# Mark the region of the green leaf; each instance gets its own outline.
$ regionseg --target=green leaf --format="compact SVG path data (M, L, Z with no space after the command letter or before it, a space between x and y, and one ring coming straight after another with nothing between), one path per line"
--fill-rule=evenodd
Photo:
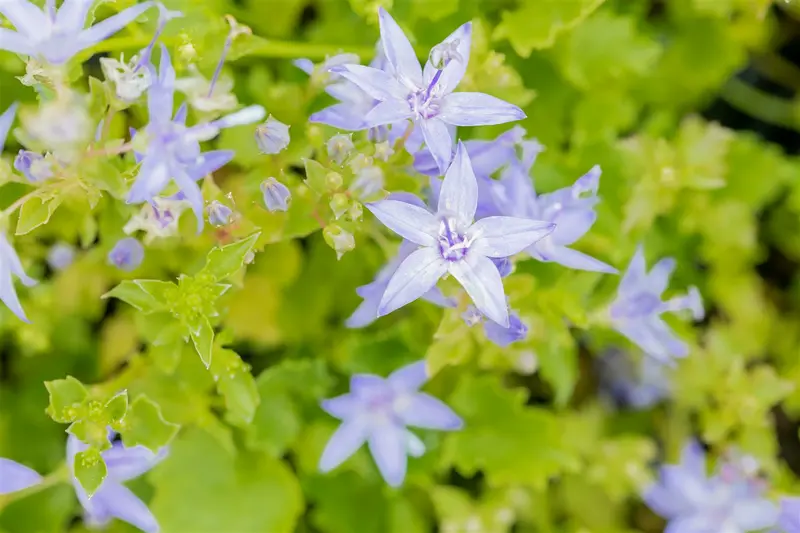
M24 203L20 209L16 230L16 235L23 235L28 233L40 226L46 224L50 219L62 201L60 196L51 196L43 198L37 196L33 196Z
M107 467L99 451L95 448L90 448L76 454L74 459L73 468L74 475L88 495L87 496L91 497L103 482L107 474Z
M240 241L232 243L220 248L214 248L208 255L206 264L202 272L211 276L216 281L220 281L225 279L236 273L245 263L248 254L252 252L261 232L257 232L252 235Z
M150 313L163 310L169 307L169 296L171 290L175 290L178 288L173 283L155 280L125 280L101 297L104 299L114 297L123 301L145 313Z
M218 391L225 399L226 411L226 420L233 425L244 427L250 424L259 405L260 399L254 378L250 372L250 366L244 363L236 352L226 349L218 348L214 350L214 355L210 370L215 377Z
M160 407L154 402L142 394L132 404L128 410L124 427L120 430L125 446L143 445L152 451L157 452L171 441L179 430L179 426L165 420L162 415Z
M126 415L128 407L128 399L127 392L124 391L117 394L108 401L105 406L105 413L109 423L113 429L118 430L122 422Z
M163 329L149 347L149 353L155 364L160 370L166 374L172 374L180 363L180 359L186 344L185 336L186 328L179 321L175 321Z
M62 423L68 423L73 422L78 419L87 400L88 394L83 384L80 381L68 375L66 379L48 381L44 383L48 391L50 401L47 409L47 413L54 421Z
M524 0L519 8L512 11L503 11L502 16L502 21L496 28L493 36L494 40L507 38L516 52L523 57L528 57L534 49L548 48L554 44L557 36L561 33L575 27L602 4L605 0Z
M107 425L104 421L88 420L78 420L69 426L67 432L73 435L81 441L98 450L108 449L111 445L108 441L108 429Z
M209 368L212 360L214 336L214 331L207 317L199 317L197 325L190 332L192 341L197 352L206 368Z
M578 350L568 330L556 326L548 329L543 345L538 345L537 355L542 376L553 388L555 395L554 401L557 406L564 407L570 399L578 378Z
M330 171L320 163L312 159L303 159L306 177L305 182L310 189L320 195L328 194L329 190L328 181L326 178Z

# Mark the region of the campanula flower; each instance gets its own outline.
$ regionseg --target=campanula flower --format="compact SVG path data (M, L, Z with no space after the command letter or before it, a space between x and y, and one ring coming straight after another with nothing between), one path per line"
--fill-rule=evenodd
M380 270L375 278L371 283L358 287L355 292L364 300L350 317L346 320L345 325L349 328L358 328L365 327L374 322L378 317L378 310L381 299L390 280L402 262L417 249L417 245L409 241L403 241L396 256L392 259ZM422 299L441 307L454 307L457 303L453 300L445 297L438 288L434 286L426 293L421 296Z
M374 166L369 166L358 171L352 183L348 189L356 199L362 200L375 199L374 197L382 192L385 184L384 175L383 171L380 167Z
M0 458L0 495L8 494L29 488L38 484L42 481L42 476L33 470L23 465L9 459L4 458Z
M26 0L2 0L0 4L0 11L11 23L17 31L0 28L0 49L37 58L41 58L54 65L64 64L79 52L103 41L126 26L152 7L161 6L158 2L148 1L134 5L88 28L84 28L88 13L94 2L90 0L65 0L60 8L56 9L56 0L46 0L44 10Z
M499 347L504 348L515 342L525 339L528 333L528 327L514 311L509 314L509 327L504 327L489 319L486 319L482 313L474 306L470 305L462 315L462 318L469 327L482 323L486 338Z
M674 334L661 317L661 313L689 310L696 321L704 317L702 301L698 290L692 286L686 295L663 301L661 296L668 284L671 274L675 267L675 261L671 258L662 259L647 273L643 249L639 246L629 266L620 283L616 298L610 307L609 313L613 327L648 354L664 362L668 362L673 358L685 357L688 353L688 346Z
M333 136L326 142L327 155L339 165L341 165L348 156L352 153L355 148L351 134L338 134Z
M423 70L409 41L397 23L384 9L380 7L379 16L382 48L388 65L384 70L354 64L338 66L330 69L356 84L365 92L379 102L364 117L363 129L410 120L419 129L441 172L446 170L452 155L453 138L447 126L469 126L499 124L525 118L525 114L518 107L483 93L452 93L465 74L469 59L472 27L470 22L461 26L434 49L437 66L429 59Z
M139 99L152 84L152 70L143 67L140 56L133 56L130 61L126 62L123 55L120 60L108 57L99 58L100 64L106 80L113 84L116 96L124 102L132 103Z
M90 499L73 473L72 483L84 511L84 522L89 526L95 528L106 527L114 518L128 523L147 533L158 533L159 526L155 518L145 504L136 495L122 484L147 472L167 456L167 448L162 448L157 455L143 446L126 447L118 440L108 449L101 453L107 468L107 477ZM78 440L75 436L70 435L67 442L67 463L71 471L76 454L86 449L86 445Z
M473 222L478 203L478 186L469 157L460 142L454 159L442 183L435 214L419 206L391 199L367 204L367 208L390 230L421 246L401 263L389 282L378 309L378 315L382 316L415 300L433 288L441 277L449 273L463 286L478 309L486 316L504 327L509 327L508 311L501 277L491 258L501 258L516 254L553 231L554 225L546 222L510 217L489 217Z
M124 271L132 271L139 267L144 258L144 249L141 243L136 238L128 237L118 241L109 253L107 258L109 263Z
M320 471L327 472L335 468L353 454L366 442L381 474L388 484L395 487L401 485L405 477L407 465L407 456L418 457L425 453L425 447L421 440L408 430L407 426L448 431L458 430L464 425L460 417L441 401L418 390L429 378L424 360L399 368L387 378L366 374L354 374L350 381L350 392L341 396L322 401L321 408L342 422L325 447L319 465Z
M289 126L277 120L270 115L265 123L256 128L256 141L262 153L267 154L277 154L286 148L290 141Z
M232 210L227 206L216 200L209 204L208 209L208 218L210 223L214 226L222 226L228 224L232 214Z
M800 498L794 497L783 497L780 503L780 514L778 520L778 527L771 533L800 533Z
M50 248L47 257L47 262L51 269L58 271L66 269L73 263L75 256L75 250L73 246L65 243L57 243Z
M633 359L630 353L614 348L607 351L598 358L597 364L601 393L607 396L620 407L629 407L635 409L646 409L669 397L671 393L671 389L667 369L663 363L651 357L643 357L638 360Z
M175 75L166 47L162 45L162 52L158 77L154 81L148 92L148 109L150 121L144 130L137 133L133 143L145 146L138 156L141 160L141 165L134 184L129 191L127 202L135 204L145 202L153 203L155 198L174 180L191 206L196 218L198 232L202 230L204 222L204 203L201 191L196 181L215 171L230 161L234 155L233 151L219 150L202 153L199 142L215 137L221 129L256 122L264 118L265 111L260 105L251 106L217 120L189 127L185 124L187 112L185 105L178 109L173 118L173 103ZM141 135L144 140L137 139Z
M130 235L138 231L144 231L143 243L149 244L156 239L176 236L179 232L179 220L182 213L191 206L180 194L172 197L154 197L151 203L143 205L139 212L133 215L123 228L124 233Z
M267 209L272 212L279 211L287 211L291 200L291 193L288 188L273 177L271 177L261 183L261 189L263 196L264 203Z
M20 150L15 158L13 163L14 169L23 174L29 182L35 183L46 180L53 177L52 162L48 160L42 155L38 153L25 150Z
M684 446L680 464L662 466L659 480L645 491L644 498L650 508L669 522L664 533L745 533L763 530L774 525L778 517L778 507L763 496L764 486L760 481L751 476L730 473L731 469L724 464L710 477L706 472L706 460L703 450L697 442L693 441Z

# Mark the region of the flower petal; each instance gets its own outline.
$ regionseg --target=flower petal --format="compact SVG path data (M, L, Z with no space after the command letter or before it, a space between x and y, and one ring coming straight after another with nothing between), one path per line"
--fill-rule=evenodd
M581 252L566 247L553 244L551 235L536 243L528 250L534 258L547 262L554 262L566 267L585 271L609 273L618 273L617 269L601 261Z
M173 109L174 90L176 75L166 46L162 44L158 78L153 84L148 91L148 113L151 122L164 123L171 121Z
M41 482L42 478L37 472L21 464L6 458L0 458L0 495L11 493L31 487Z
M214 125L221 129L251 124L263 120L266 115L265 109L260 105L251 105L225 116L218 120L214 121Z
M438 175L444 174L450 164L453 150L452 144L453 140L448 128L447 124L437 118L416 120L416 125L420 128L426 147L431 153L435 161L438 168Z
M0 2L0 14L4 15L14 26L18 31L26 36L31 37L39 36L43 27L47 27L49 23L46 18L42 10L37 7L34 3L26 0L4 0Z
M406 445L407 437L404 428L395 426L391 424L385 424L373 431L368 442L370 451L382 476L390 486L396 487L401 485L405 477L407 465Z
M183 169L175 169L172 173L174 179L180 190L185 196L186 199L190 204L197 220L197 233L201 233L204 225L204 199L201 191L195 180L190 177Z
M102 452L102 456L106 464L108 472L108 480L116 482L122 482L137 478L151 469L167 456L167 448L162 448L157 455L144 446L125 447L121 442L115 442L110 449Z
M597 216L592 208L585 209L579 208L574 209L561 209L551 221L557 225L551 237L555 244L561 246L566 246L572 244L585 235L589 230L596 220Z
M665 322L658 317L651 317L646 320L633 320L614 324L615 329L621 333L638 346L647 354L665 363L670 363L673 358L681 358L688 355L688 346L673 333Z
M328 107L309 116L309 122L329 125L335 128L350 131L355 131L362 130L367 128L364 121L365 114L363 110L348 103L340 103Z
M390 74L382 70L362 65L351 64L349 65L342 65L332 68L331 71L354 83L366 93L373 98L382 101L394 98L403 101L408 97L408 90L404 87Z
M77 32L83 29L85 24L86 19L89 10L94 3L94 0L65 0L57 12L56 23L59 28L70 29Z
M387 11L382 6L379 10L380 40L386 59L397 77L409 88L422 88L422 69L411 44L403 31Z
M455 262L449 264L449 271L459 282L464 288L476 306L483 314L503 327L509 327L508 309L500 275L494 263L488 258L478 254L468 253L464 260Z
M196 181L203 178L207 175L212 173L231 161L235 155L234 150L215 150L207 152L201 154L197 161L190 167L186 171L190 178Z
M98 43L104 40L119 31L137 18L148 9L156 5L156 3L151 1L147 1L142 3L134 5L122 11L83 31L79 34L77 39L79 48L76 52Z
M20 33L4 28L0 28L0 50L3 50L22 55L35 55L36 51L27 37Z
M426 247L416 251L403 261L389 282L379 305L379 315L383 316L419 298L430 290L447 270L447 265L437 249Z
M337 397L324 400L320 404L322 409L333 417L343 420L353 417L357 410L360 404L357 398L352 394L345 394Z
M322 472L329 472L338 466L357 451L365 441L368 435L368 426L365 420L360 417L343 422L330 438L322 454L319 464L319 470Z
M364 298L363 302L359 305L356 309L345 321L345 327L353 329L362 328L367 326L374 322L378 317L378 307L382 293L374 298Z
M443 70L437 83L441 94L449 94L456 88L462 79L467 69L469 61L470 55L472 31L472 22L467 22L454 31L446 38L440 44L450 43L457 39L458 43L456 49L459 59L450 61ZM437 70L428 60L425 66L423 77L426 85L431 81Z
M439 118L445 122L458 126L494 125L523 119L527 116L519 107L484 93L460 92L447 95L443 98Z
M15 113L18 107L18 103L15 102L10 105L2 115L0 115L0 152L2 152L8 133L9 132L14 119ZM2 32L0 32L0 48L2 48Z
M426 361L421 360L402 367L391 374L387 379L390 385L397 391L417 391L429 378Z
M144 503L130 490L118 483L105 483L89 500L90 504L86 509L89 514L98 513L98 522L102 523L109 517L113 517L132 525L146 533L158 533L159 525L155 517Z
M647 275L648 290L660 296L666 289L669 283L670 278L676 266L676 262L674 258L663 258L656 263Z
M368 112L364 118L365 128L370 128L387 124L391 124L406 119L412 118L413 114L407 103L396 99L389 99L378 104Z
M478 184L472 169L471 162L463 144L459 142L455 155L442 183L438 199L438 212L442 214L455 215L464 226L469 226L473 221L478 202Z
M474 223L467 231L467 237L474 240L470 247L468 252L495 258L509 257L527 248L539 240L553 232L555 225L548 222L512 217L494 216L481 219Z
M414 393L402 397L396 404L397 414L406 425L425 429L448 430L457 430L463 428L463 421L452 409L439 399L424 393Z
M435 236L438 226L436 219L430 212L419 206L395 200L384 200L377 202L365 204L368 210L374 214L384 225L402 237L419 245L426 246L435 246L436 242Z
M621 280L618 290L619 294L637 291L640 285L644 280L647 274L646 269L646 261L644 255L643 247L639 245Z

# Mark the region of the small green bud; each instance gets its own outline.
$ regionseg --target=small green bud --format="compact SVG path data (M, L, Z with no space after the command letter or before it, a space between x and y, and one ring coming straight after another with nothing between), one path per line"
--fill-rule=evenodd
M347 212L350 206L350 201L346 194L342 193L337 193L333 195L333 196L329 204L330 207L333 212L335 218L338 219L346 212Z
M340 226L334 224L325 227L323 233L325 241L337 254L337 259L340 259L346 252L351 251L355 248L355 240L353 234L341 228Z
M333 191L337 190L342 187L343 183L343 179L340 173L334 172L329 172L326 176L325 180L326 186L329 190Z

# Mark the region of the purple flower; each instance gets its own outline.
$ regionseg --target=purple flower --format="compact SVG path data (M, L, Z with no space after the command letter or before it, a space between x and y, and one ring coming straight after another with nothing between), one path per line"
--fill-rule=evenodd
M17 317L26 322L28 321L15 290L12 275L17 277L25 286L30 287L36 285L37 281L28 276L24 271L19 258L16 252L9 242L4 234L0 232L0 299Z
M700 295L696 287L691 287L686 295L662 301L661 295L666 288L675 265L674 259L667 258L660 261L647 273L643 247L639 246L619 286L617 296L610 308L610 316L613 327L648 354L664 362L668 362L673 358L685 357L688 353L688 346L674 334L660 316L663 312L674 312L684 310L690 310L694 320L703 319L704 312Z
M488 319L475 307L470 305L462 315L462 317L467 325L471 327L479 323L483 323L484 333L488 340L492 342L499 347L504 348L515 342L525 339L528 333L528 329L527 325L523 323L517 313L513 312L509 313L509 327L503 327L492 320Z
M638 361L633 360L630 354L618 349L609 349L597 361L597 365L601 390L622 407L630 407L636 409L646 409L669 397L671 392L669 379L664 364L655 358L645 356Z
M24 175L28 181L34 183L46 180L53 176L51 164L45 157L38 153L25 150L20 150L14 161L13 165L16 170Z
M275 119L270 115L265 123L256 128L256 141L262 153L267 154L277 154L286 148L290 141L289 126Z
M360 328L365 327L374 322L378 317L378 307L390 280L402 262L417 249L417 245L409 241L403 241L396 256L383 267L371 283L358 287L355 292L364 300L345 323L348 328ZM445 297L438 288L434 286L426 293L420 297L425 300L441 307L454 307L457 303L453 300Z
M134 5L84 30L87 14L94 3L93 0L65 0L59 9L56 9L56 0L46 0L46 5L44 10L25 0L0 1L0 12L14 25L16 32L0 27L0 49L23 55L41 58L52 64L59 65L67 62L79 52L101 42L126 26L151 7L160 6L158 2L148 1Z
M227 150L219 150L202 153L199 142L214 138L221 129L256 122L263 119L265 111L261 106L251 106L212 122L189 127L185 125L187 110L185 105L178 109L173 118L173 103L175 75L166 47L162 46L162 53L159 73L148 92L148 108L150 121L142 134L146 143L145 151L137 156L141 161L139 172L127 198L128 203L154 202L155 198L174 180L192 207L197 221L198 233L204 225L204 203L201 191L196 181L220 168L233 158L235 152Z
M491 258L508 257L523 250L553 230L553 225L545 222L509 217L488 217L473 223L478 203L478 186L469 157L460 142L455 157L443 181L438 199L438 207L436 215L419 206L395 200L385 200L368 204L367 208L387 227L404 238L421 246L401 263L389 282L378 308L378 315L382 316L417 299L434 287L441 277L449 273L464 287L478 309L485 315L504 327L509 325L507 304L500 275Z
M79 500L84 509L84 522L91 527L105 527L114 518L128 523L147 533L158 533L159 526L155 518L144 503L122 483L143 475L151 469L167 455L167 448L162 448L157 455L143 446L126 447L119 441L113 443L111 448L101 453L107 468L107 477L90 499L73 473L72 482ZM72 469L76 454L86 449L87 446L71 434L67 443L67 464Z
M18 105L16 102L10 105L0 116L0 153L2 152L4 147L7 136L13 122Z
M427 381L428 377L424 360L399 368L385 379L375 375L359 374L352 376L350 383L351 392L322 402L321 408L342 422L325 447L319 465L320 471L327 472L337 467L366 442L383 478L392 486L400 486L405 478L407 464L407 454L417 458L425 452L424 444L418 437L406 429L407 426L448 431L459 430L463 425L462 420L443 402L427 394L419 392L419 388Z
M222 226L229 223L232 212L230 208L220 202L215 200L210 203L208 207L208 218L210 223L214 226Z
M669 522L664 533L745 533L762 530L774 525L778 517L778 507L763 496L764 488L762 483L752 477L740 475L724 475L725 464L715 475L707 476L704 452L697 442L691 441L684 448L680 464L661 466L660 479L645 492L644 499L650 508Z
M279 211L287 211L291 200L291 193L288 188L273 177L271 177L261 183L261 187L264 203L267 209L272 212Z
M483 93L452 93L465 74L469 58L471 39L471 23L464 24L437 46L433 55L437 66L429 59L423 70L420 66L412 46L396 22L384 9L380 7L379 14L382 47L388 65L384 70L352 64L335 67L331 70L354 83L378 102L363 118L362 129L371 128L411 120L420 131L441 172L446 170L452 155L453 138L448 126L469 126L499 124L525 118L525 114L518 107Z
M794 497L783 497L780 503L780 514L778 520L778 528L771 533L800 533L800 498Z
M47 258L48 265L54 270L63 270L70 266L74 260L75 256L75 251L72 245L64 243L57 243L51 247L48 253Z
M119 240L108 254L108 262L120 269L126 271L132 271L139 267L143 260L144 256L144 249L141 243L137 239L130 237Z
M10 459L0 458L0 495L16 492L36 485L42 481L42 477L35 471Z

